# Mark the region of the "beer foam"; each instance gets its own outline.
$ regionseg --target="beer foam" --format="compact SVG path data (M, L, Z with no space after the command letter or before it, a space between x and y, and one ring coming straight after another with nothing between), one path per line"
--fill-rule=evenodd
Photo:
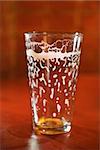
M35 58L40 60L44 59L48 60L49 59L55 59L53 58L60 59L58 58L63 59L65 57L69 57L75 55L79 55L80 53L80 51L75 52L71 51L73 52L66 52L62 53L60 50L59 52L49 51L48 52L42 51L41 53L37 53L32 50L33 49L30 49L26 50L26 52L27 56L31 56Z

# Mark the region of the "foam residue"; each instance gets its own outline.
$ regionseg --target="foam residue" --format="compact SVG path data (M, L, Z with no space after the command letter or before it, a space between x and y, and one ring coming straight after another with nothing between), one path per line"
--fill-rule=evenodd
M54 73L53 78L57 78L57 76L59 75L55 74Z
M69 88L71 85L71 80L69 80L68 85Z
M64 57L69 57L76 54L79 55L80 53L80 51L74 52L66 52L62 53L61 51L57 52L52 51L46 52L42 51L41 53L37 53L32 50L33 49L30 49L26 50L27 57L28 56L32 56L36 58L37 59L42 60L43 58L47 60L50 59L56 58L57 61L60 57L60 59L64 59ZM58 64L58 61L57 62Z
M58 87L57 91L60 91L60 82L58 82Z
M46 105L47 100L45 99L43 99L43 106L47 106Z
M65 80L66 76L62 76L63 85L65 85Z
M45 91L43 87L41 86L39 86L39 93L41 98L42 96L42 94L46 92Z
M52 70L53 71L55 71L56 67L55 65Z
M60 67L59 72L61 72L62 68L61 69Z
M36 92L36 93L32 95L34 97L34 101L32 105L33 106L35 115L36 121L38 121L38 117L36 113L36 106L37 102L41 100L43 105L43 109L44 113L48 110L46 110L47 100L52 99L51 101L56 103L56 110L54 110L53 117L55 117L57 116L56 112L60 113L62 106L61 100L62 101L65 103L66 107L66 112L70 107L70 100L69 102L70 94L70 92L73 97L75 92L72 92L76 90L76 85L73 86L73 79L75 79L75 82L78 74L78 68L80 59L80 50L77 50L76 47L79 48L80 44L80 39L77 40L79 40L76 44L75 42L77 39L77 35L74 40L74 42L73 51L69 52L67 52L67 48L66 46L66 50L62 52L62 48L53 47L52 46L50 50L50 45L44 43L32 42L33 46L26 50L28 63L28 70L29 74L28 74L30 81L30 83L32 90ZM36 45L37 45L43 50L39 51L35 49ZM49 97L48 99L48 95L45 93L49 91L50 93L49 92ZM64 98L61 97L64 95ZM47 50L45 49L46 47L47 49Z
M65 99L65 103L69 108L69 100L67 99Z
M45 82L44 83L46 87L47 83L44 76L44 73L42 73L42 77L38 80Z
M48 73L49 71L48 67L49 68L48 66L47 68L48 65L44 67L42 64L41 60L40 63L40 65L42 69L46 69ZM33 55L33 57L34 57L34 56ZM43 60L42 59L42 61L43 61Z
M56 96L56 100L59 100L61 98L57 97Z
M54 86L56 86L58 82L58 80L57 78L54 84Z
M56 117L56 113L53 113L53 117Z
M51 88L51 91L50 98L53 99L54 93L54 88Z
M59 113L61 109L61 105L59 104L57 104L57 110Z
M64 89L64 93L68 92L67 91L67 89Z

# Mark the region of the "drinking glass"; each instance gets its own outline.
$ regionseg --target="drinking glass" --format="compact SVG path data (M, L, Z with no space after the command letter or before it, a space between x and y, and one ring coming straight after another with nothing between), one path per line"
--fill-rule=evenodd
M26 53L27 59L28 73L29 83L31 94L32 117L33 121L33 128L36 134L45 134L49 135L65 133L70 133L72 126L72 120L73 108L75 99L76 87L77 78L79 69L80 59L81 49L81 45L83 37L83 34L78 32L74 33L61 33L41 32L32 32L24 33L25 37Z

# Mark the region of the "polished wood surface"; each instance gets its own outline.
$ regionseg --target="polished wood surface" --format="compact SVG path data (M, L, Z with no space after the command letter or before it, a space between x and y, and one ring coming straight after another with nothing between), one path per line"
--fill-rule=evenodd
M68 138L66 134L63 134L55 136L44 136L42 135L36 136L32 130L31 119L30 99L27 79L26 79L3 81L0 84L0 138L0 150L99 150L99 134L98 130L99 126L98 116L99 108L98 102L99 96L99 81L100 77L97 75L92 75L90 74L86 75L81 75L81 73L78 81L76 99L75 106L75 110L73 120L73 126L71 135Z

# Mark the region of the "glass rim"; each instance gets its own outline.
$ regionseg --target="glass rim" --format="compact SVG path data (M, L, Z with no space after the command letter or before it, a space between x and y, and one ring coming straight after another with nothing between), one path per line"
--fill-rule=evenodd
M35 36L39 35L48 36L53 36L51 35L57 36L58 35L71 37L75 37L76 35L82 38L83 38L83 33L79 32L54 32L46 31L40 32L34 31L32 32L24 32L24 35L26 35L26 34L30 36L34 36L35 34Z

